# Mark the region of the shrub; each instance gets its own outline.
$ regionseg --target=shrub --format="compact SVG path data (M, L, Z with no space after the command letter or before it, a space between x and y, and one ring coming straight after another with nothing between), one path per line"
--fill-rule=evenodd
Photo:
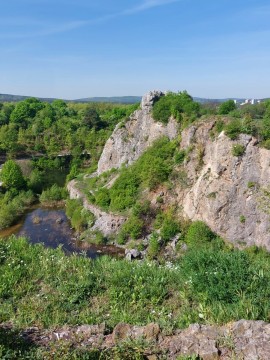
M93 225L94 217L94 216L91 212L86 209L84 209L82 202L80 199L68 199L66 202L66 213L71 222L72 227L77 231L82 231Z
M98 190L98 191L95 195L96 204L101 207L106 209L107 208L109 207L111 199L110 198L109 190L106 188L102 188Z
M139 176L134 172L132 168L124 169L110 190L110 195L111 201L110 206L111 210L116 211L120 211L130 207L135 203L137 196L140 183Z
M0 174L1 182L2 180L4 186L9 189L12 188L18 189L18 190L22 189L25 185L25 181L20 167L16 162L12 160L9 160L4 163Z
M218 119L215 124L215 131L216 129L217 133L221 133L223 131L225 123L224 125L224 122L222 120Z
M232 151L232 155L237 157L242 156L245 152L245 146L240 144L235 144L234 146L233 144Z
M121 229L121 235L126 239L130 237L130 238L135 240L139 238L142 234L143 227L144 223L143 220L138 217L134 215L131 215L131 216L123 225Z
M216 236L212 231L204 222L200 221L194 221L190 226L185 237L185 242L192 247L195 247L199 245L203 245L210 242L214 239L216 238Z
M241 134L242 130L242 124L240 120L239 119L235 119L233 120L225 126L225 132L228 137L233 140L237 139L240 134Z
M180 230L179 224L175 221L171 215L166 215L163 221L163 223L161 229L160 234L163 240L167 242L168 241L177 234Z
M165 137L160 139L159 139L148 149L142 155L135 163L128 168L122 168L119 176L113 185L109 190L110 200L110 209L113 211L122 211L133 206L136 202L140 188L144 186L154 189L158 185L168 179L173 167L173 157L176 146L175 142L171 142Z
M182 149L183 150L179 150L175 155L175 163L178 164L182 164L184 162L186 155L186 151Z
M236 109L236 105L233 100L229 100L224 102L220 105L218 113L221 115L225 115L230 113L232 111Z
M51 202L60 201L66 198L67 194L66 190L63 188L58 186L58 185L55 184L51 186L51 188L44 190L40 196L40 202L43 203L47 203Z
M150 259L154 259L158 254L160 250L160 245L158 241L158 237L157 233L153 233L150 238L149 243L149 245L147 249L147 255Z
M240 215L240 218L239 219L241 223L245 223L246 219L244 215Z
M154 105L152 114L154 119L161 122L166 124L169 120L170 116L172 116L176 119L180 121L182 118L182 113L184 113L191 118L199 116L200 106L198 103L194 102L192 97L185 91L177 93L170 92L164 96L159 99Z

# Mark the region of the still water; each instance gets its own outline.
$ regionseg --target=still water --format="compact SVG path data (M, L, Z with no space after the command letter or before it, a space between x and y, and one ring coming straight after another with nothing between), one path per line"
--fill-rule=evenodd
M30 242L34 244L37 243L42 243L47 247L56 248L60 245L67 255L74 253L85 253L88 257L93 258L102 255L108 255L120 257L123 256L123 250L113 246L103 246L91 245L85 242L83 242L77 239L73 230L70 226L70 224L63 209L36 208L29 211L24 217L20 223L2 231L0 231L0 237L6 237L13 234L17 236L24 236L28 237Z

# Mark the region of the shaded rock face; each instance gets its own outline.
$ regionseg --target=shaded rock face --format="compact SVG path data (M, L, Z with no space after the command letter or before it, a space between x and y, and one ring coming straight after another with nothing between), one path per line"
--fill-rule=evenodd
M182 206L185 216L192 220L201 220L208 224L213 231L236 245L250 245L264 246L270 251L270 228L269 215L267 211L267 199L262 195L269 185L270 173L270 151L257 146L257 140L249 135L240 135L238 140L232 141L222 132L215 140L210 139L209 132L215 123L208 122L200 125L196 128L192 127L183 131L181 148L194 147L189 160L183 166L191 186L184 190L176 184L177 202ZM245 151L242 156L233 156L232 149L235 144L244 145Z
M177 122L172 118L166 126L154 120L151 115L153 104L164 94L159 91L151 91L142 98L141 105L141 109L136 111L131 115L129 120L124 124L121 123L117 125L113 133L106 143L98 164L98 175L113 168L118 168L123 164L130 164L137 160L142 153L157 139L163 136L168 136L171 140L177 136L178 126Z
M92 230L97 230L102 232L104 236L109 236L118 232L123 223L127 220L125 217L105 212L101 210L96 206L88 202L86 197L78 188L75 180L73 180L68 183L67 188L69 195L71 199L82 199L84 208L88 210L95 215L95 221Z

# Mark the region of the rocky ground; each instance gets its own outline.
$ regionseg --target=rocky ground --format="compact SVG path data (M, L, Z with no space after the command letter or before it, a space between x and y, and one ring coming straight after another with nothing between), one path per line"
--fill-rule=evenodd
M153 323L143 326L132 326L128 324L120 323L115 327L112 333L106 333L105 324L97 325L86 325L71 327L60 328L53 331L42 331L35 327L27 329L20 334L26 341L39 346L48 348L52 348L60 344L67 344L73 347L86 349L88 350L97 349L101 352L113 350L117 346L129 342L130 346L134 345L134 354L138 349L138 344L141 344L140 352L147 359L177 359L182 356L193 356L200 359L207 360L221 359L262 360L268 360L270 352L270 324L260 321L251 321L242 320L223 326L209 326L196 324L190 325L186 330L177 330L170 336L163 334L158 325ZM8 331L9 325L1 325Z

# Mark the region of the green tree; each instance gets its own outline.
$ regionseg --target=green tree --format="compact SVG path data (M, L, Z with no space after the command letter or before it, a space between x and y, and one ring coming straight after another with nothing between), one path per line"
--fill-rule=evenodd
M84 125L89 128L93 128L96 130L100 129L102 126L102 122L100 117L97 111L94 109L90 107L89 107L85 109L82 121L83 125Z
M232 111L236 109L236 105L234 101L235 100L229 100L224 102L220 105L218 113L221 115L225 115L230 113Z
M8 160L3 166L0 174L1 180L6 188L11 189L9 188L22 189L25 185L25 181L20 167L16 162L12 160Z

